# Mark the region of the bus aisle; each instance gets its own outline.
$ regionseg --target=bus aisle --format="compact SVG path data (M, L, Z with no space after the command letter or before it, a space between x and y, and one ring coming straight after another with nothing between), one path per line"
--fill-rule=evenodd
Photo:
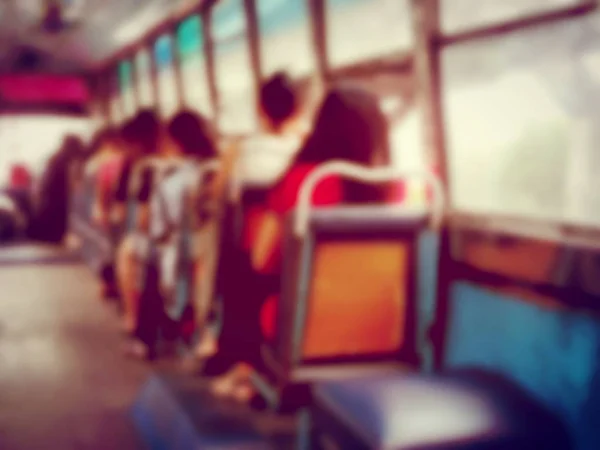
M112 311L96 300L97 286L92 273L82 264L67 258L62 260L45 247L21 252L31 260L37 255L43 264L24 263L0 266L0 285L3 289L0 304L0 445L3 450L38 449L121 449L134 450L143 447L131 423L129 409L140 387L150 371L150 367L127 360L117 350L120 340ZM15 249L1 249L0 260L7 259L6 253Z

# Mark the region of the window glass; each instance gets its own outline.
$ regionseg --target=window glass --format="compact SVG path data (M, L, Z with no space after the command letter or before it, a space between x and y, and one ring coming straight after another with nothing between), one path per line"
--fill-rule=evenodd
M213 10L213 31L215 55L216 82L219 95L219 103L218 120L220 130L225 133L244 133L254 131L257 127L256 108L254 82L247 39L247 29L243 0L225 0L218 3Z
M183 77L184 100L187 106L198 111L207 117L212 114L212 109L208 81L206 64L204 54L204 44L201 20L199 16L192 16L181 24L178 30L177 36L178 50L180 56L182 79Z
M123 117L122 98L120 94L119 84L118 73L112 73L110 77L109 84L109 110L110 120L111 124L115 125L119 125L123 121Z
M158 38L154 46L154 55L157 68L158 96L158 105L160 113L164 117L169 117L177 111L179 106L177 87L176 73L174 69L173 48L173 40L170 35L165 34Z
M136 106L133 82L132 65L130 61L126 60L121 62L119 66L119 79L120 91L123 101L123 112L126 117L131 117L135 112Z
M150 52L146 49L142 49L137 53L135 62L136 66L136 72L138 95L138 101L141 108L154 106L152 80L151 59Z
M326 0L327 37L329 64L335 66L353 64L361 60L384 56L398 52L410 50L414 42L410 5L410 0Z
M558 22L507 35L450 47L443 52L443 78L446 132L453 203L457 209L599 224L600 220L600 196L596 195L600 188L600 154L597 150L600 143L600 117L597 113L600 95L600 25L596 14Z
M582 0L441 0L441 14L442 28L444 32L454 32L496 24L505 21L547 12L558 8L572 6L582 2Z
M261 47L261 58L263 75L267 76L279 70L284 70L293 75L298 76L305 75L315 70L315 54L313 46L312 30L309 18L307 0L258 0L257 5Z

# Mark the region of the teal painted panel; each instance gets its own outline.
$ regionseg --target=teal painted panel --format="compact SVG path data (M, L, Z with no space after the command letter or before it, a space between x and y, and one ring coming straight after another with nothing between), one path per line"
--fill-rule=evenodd
M446 345L446 367L478 366L497 372L509 377L526 389L553 410L560 414L572 431L578 449L591 450L600 448L600 394L600 320L585 313L547 308L491 292L466 283L458 283L452 288L448 339Z
M203 38L202 23L199 16L192 16L183 22L182 23L177 32L177 45L179 54L185 59L191 57L201 54L203 45Z
M119 66L119 83L122 92L131 86L132 82L132 65L130 61L126 60L121 62Z

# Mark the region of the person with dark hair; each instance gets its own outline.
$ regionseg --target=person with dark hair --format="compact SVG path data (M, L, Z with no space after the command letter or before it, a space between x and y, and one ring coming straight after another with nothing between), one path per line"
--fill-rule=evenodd
M190 111L183 111L176 115L166 127L166 133L161 135L160 150L160 169L154 172L155 177L149 197L149 207L148 242L150 258L146 270L146 290L152 285L153 293L148 292L140 297L135 334L136 340L131 348L136 356L155 356L158 334L161 329L165 338L172 340L181 336L181 321L189 319L189 312L192 308L189 295L177 292L179 277L184 274L182 269L192 258L183 254L189 251L185 242L185 228L194 224L204 225L207 220L206 213L209 211L204 204L202 211L196 211L197 202L193 199L198 196L206 170L206 163L215 158L217 153L205 119ZM202 217L196 217L197 212L202 212Z
M268 202L269 212L263 217L256 239L251 248L251 261L253 273L247 273L247 280L236 280L240 290L232 286L223 303L224 327L219 340L219 352L208 361L206 373L221 371L228 366L233 368L215 380L213 385L214 393L246 400L253 394L248 378L250 367L261 370L262 362L260 347L265 339L272 339L274 335L279 286L277 281L270 286L268 279L279 281L283 222L287 214L295 208L300 188L309 173L321 164L335 160L344 160L369 166L386 165L389 157L387 123L375 97L367 92L351 87L340 86L331 90L324 100L315 120L313 131L296 156L287 171L270 191ZM385 202L388 197L388 187L375 187L346 182L335 175L321 181L313 193L312 204L317 207L342 203L362 203Z
M218 154L209 124L206 120L197 113L190 111L182 111L174 116L167 128L167 137L170 141L171 146L176 146L172 153L199 160L214 159Z
M72 161L82 155L84 146L79 138L69 134L64 140L60 150L50 159L44 172L39 186L38 203L35 222L32 231L33 237L42 240L57 243L61 243L68 229L68 215L70 200L70 165Z
M117 283L123 306L123 326L126 332L133 333L136 327L137 307L137 298L139 294L139 275L140 265L136 255L136 242L140 240L140 231L146 230L148 226L149 200L154 177L154 158L158 152L162 131L162 125L156 113L151 110L143 110L133 119L126 123L122 130L122 137L125 148L125 153L119 177L117 181L113 199L113 213L114 221L124 229L125 235L117 247L115 260Z
M263 115L263 119L267 119L267 125L273 128L280 128L297 111L298 105L297 95L291 81L287 75L282 72L278 72L262 84L260 91L260 107Z
M164 246L165 252L161 255L163 264L161 274L167 291L173 291L175 282L175 262L178 258L177 236L181 236L179 229L186 221L189 225L193 223L204 224L207 220L208 205L198 205L197 199L206 171L213 171L218 155L207 123L199 114L189 111L181 111L170 121L162 144L165 160L170 165L155 187L151 202L151 220L150 235L170 244ZM205 214L201 219L197 214Z
M92 217L97 226L101 227L108 236L111 244L111 251L105 257L101 271L102 295L105 299L118 297L114 269L114 250L118 242L118 227L114 220L113 209L114 195L122 168L124 156L124 145L120 130L106 129L101 133L96 142L98 158L95 178L94 204L92 212Z
M303 128L304 110L297 87L287 74L280 72L274 74L264 81L259 91L259 115L262 131L235 144L231 152L224 152L222 168L216 190L221 190L224 186L223 180L228 180L230 193L237 198L243 189L248 187L262 189L272 187L288 166L301 146L305 132ZM207 332L197 349L197 356L201 359L216 348L216 337ZM224 249L222 261L231 259L236 261L235 265L242 260L247 260L247 254L241 255L235 249ZM257 215L246 220L245 229L252 230ZM229 263L220 262L219 264L230 266ZM235 160L227 158L232 155Z
M378 98L366 90L350 85L341 84L332 89L326 97L315 119L313 131L293 163L293 167L309 166L331 160L345 160L368 166L386 166L390 164L391 152L389 140L389 129L387 120L380 108ZM387 184L381 185L368 185L351 181L344 181L344 201L350 203L364 203L387 200L391 194L391 186Z
M303 111L297 90L290 78L285 73L277 73L264 82L260 90L260 120L264 131L244 141L239 149L239 154L233 181L239 185L233 189L238 189L243 185L249 185L257 187L269 187L281 176L302 144L304 133L302 126Z

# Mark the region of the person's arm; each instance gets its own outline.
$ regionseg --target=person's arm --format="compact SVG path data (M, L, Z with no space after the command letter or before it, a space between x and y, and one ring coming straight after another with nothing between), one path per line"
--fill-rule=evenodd
M109 187L106 178L106 171L101 168L100 169L95 185L94 197L93 216L95 222L101 226L105 226L107 222L107 213L106 208L109 191Z
M258 233L257 232L256 240L251 249L251 259L253 268L258 272L267 272L271 267L272 263L276 258L277 254L280 250L280 245L282 238L282 224L279 216L274 211L269 211L263 215Z
M113 210L112 212L114 220L118 223L122 223L125 221L127 209L127 202L128 198L130 181L133 168L133 162L129 160L126 160L121 168L117 183L115 189L113 199Z
M150 197L153 185L154 174L151 167L147 167L142 170L140 187L137 193L136 198L138 204L137 207L137 213L136 222L138 227L143 230L147 230L149 225L149 209Z
M221 168L217 177L216 177L214 186L215 194L221 198L223 198L228 188L235 169L239 148L241 144L240 140L235 140L235 141L228 143L226 147L223 151L220 157L221 163Z
M283 225L281 219L288 211L292 209L295 203L295 198L294 173L288 173L278 184L274 186L269 194L268 203L269 210L262 215L258 231L254 242L251 247L251 259L253 267L257 272L266 272L270 270L277 260L278 253L280 252L283 229Z

